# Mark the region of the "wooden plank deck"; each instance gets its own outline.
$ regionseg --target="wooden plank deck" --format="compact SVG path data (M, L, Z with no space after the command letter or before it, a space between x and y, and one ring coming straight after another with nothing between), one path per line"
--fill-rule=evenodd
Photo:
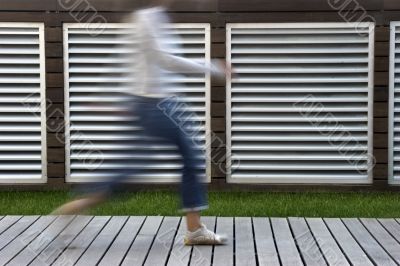
M316 218L204 217L203 221L208 228L229 237L228 243L223 246L184 246L183 241L186 225L185 220L180 217L165 217L157 216L141 217L113 216L0 216L0 265L45 265L102 265L106 266L121 265L136 265L210 266L228 265L245 266L270 265L400 265L400 219Z

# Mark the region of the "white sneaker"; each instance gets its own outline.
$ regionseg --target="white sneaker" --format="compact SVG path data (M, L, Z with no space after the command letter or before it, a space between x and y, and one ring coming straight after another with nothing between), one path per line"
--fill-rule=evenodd
M185 245L221 245L227 242L227 237L216 234L212 231L208 230L204 224L202 224L200 228L193 232L187 231L184 241Z

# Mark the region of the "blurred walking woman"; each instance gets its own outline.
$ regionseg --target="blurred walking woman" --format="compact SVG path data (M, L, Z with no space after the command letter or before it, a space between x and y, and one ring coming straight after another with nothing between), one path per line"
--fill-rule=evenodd
M160 138L177 147L183 161L182 178L180 191L182 210L186 214L187 232L185 238L185 244L189 245L198 244L222 244L226 241L225 237L220 236L209 230L201 222L201 211L208 208L206 187L202 182L197 166L200 151L194 147L193 141L187 137L185 130L180 127L183 117L181 111L175 110L177 97L173 97L167 88L168 77L164 71L179 73L204 73L209 70L212 74L224 77L227 70L222 63L208 65L204 62L198 62L173 55L172 43L176 46L176 41L172 42L167 35L163 32L165 27L169 22L165 7L171 2L167 0L158 0L153 6L134 12L131 17L132 22L135 26L135 41L138 50L132 63L135 80L135 84L129 92L135 99L133 106L130 111L132 115L139 117L139 122L147 136ZM115 185L121 182L135 171L127 171L110 181L104 189L99 189L84 198L65 204L54 212L58 214L67 214L76 213L98 204L106 199Z

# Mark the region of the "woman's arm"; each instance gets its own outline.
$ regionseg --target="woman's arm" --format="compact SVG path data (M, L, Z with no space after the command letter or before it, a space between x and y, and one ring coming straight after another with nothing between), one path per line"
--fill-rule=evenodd
M137 25L141 32L140 33L144 39L145 38L146 47L148 51L153 58L158 63L160 67L166 70L179 73L203 73L209 71L213 75L225 76L225 69L222 67L216 64L201 62L173 55L163 43L164 40L161 39L155 31L156 29L152 27L150 22L147 18L143 17L138 20L139 25Z

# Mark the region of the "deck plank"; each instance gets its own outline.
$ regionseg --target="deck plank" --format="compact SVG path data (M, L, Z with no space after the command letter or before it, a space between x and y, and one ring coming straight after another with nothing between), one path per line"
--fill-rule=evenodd
M56 216L42 216L36 220L31 226L13 240L5 247L0 251L0 265L3 265L9 261L23 249L27 245L36 238L37 234L38 235L53 222L56 218Z
M0 241L0 250L2 249L9 243L25 230L38 219L39 219L39 216L24 216L15 223L10 226L1 234Z
M253 238L253 232L251 218L249 217L235 217L235 248L236 246L235 255L235 261L236 261L235 265L240 266L244 265L249 266L256 265L256 256L254 243Z
M355 266L361 266L374 265L372 263L356 241L352 236L339 218L324 218L325 221L332 234L340 246L350 262Z
M383 265L388 266L392 265L395 266L396 264L392 259L385 251L376 241L366 229L358 219L350 218L344 218L343 221L348 229L372 260L378 265Z
M260 265L267 265L276 266L280 265L278 253L275 244L270 222L268 218L254 217L253 222L255 241L256 246L257 250L257 254L258 260Z
M191 266L199 266L197 265L206 266L210 266L212 261L212 256L213 246L207 245L201 245L199 246L194 246L192 252L190 263ZM214 232L215 232L215 228L216 218L214 217L202 217L202 221L208 229Z
M57 258L64 250L83 229L91 220L94 217L88 216L79 215L55 238L53 242L50 243L32 262L29 266L38 266L49 265L54 262Z
M338 245L321 218L307 218L306 220L325 258L329 265L335 265L348 266L350 265L347 260L345 256Z
M373 236L380 244L391 257L399 264L400 264L400 245L383 227L376 219L368 218L362 218L361 221L368 230Z
M76 216L58 216L54 222L52 223L44 230L16 256L6 265L12 266L16 266L27 265L35 259L41 252L45 248L55 239L58 235Z
M182 218L179 226L177 234L174 240L173 244L167 264L169 266L187 266L189 263L192 250L192 246L188 246L184 245L184 238L187 228L186 223L186 219Z
M52 265L55 266L65 266L74 265L75 263L81 256L90 244L109 221L111 216L98 216L93 218L90 222L79 234L68 246L60 255Z
M5 231L11 226L17 222L23 216L11 215L9 216L5 216L0 222L0 235Z
M304 265L298 251L292 235L287 221L285 218L271 218L271 222L279 254L281 254L280 259L281 257L281 262L283 266L295 266Z
M399 242L400 242L400 224L394 219L378 219L378 220L387 231Z
M218 266L233 265L234 259L234 226L233 217L218 217L216 223L216 230L217 234L225 235L228 239L226 244L224 245L215 246L214 250L213 261L213 266Z
M154 216L150 217L147 217L140 231L128 252L122 264L124 266L130 266L143 265L149 250L151 248L153 241L162 222L163 217L159 216Z
M122 228L128 218L127 216L113 216L107 224L90 245L83 255L80 258L75 265L78 266L93 266L97 264L104 254L109 246L111 245L115 238Z
M235 245L236 249L235 256L235 265L240 266L249 266L256 265L256 259L255 248L253 238L252 226L252 222L251 218L247 217L235 217Z
M114 266L120 265L131 244L134 240L138 233L145 219L144 216L135 217L131 216L128 220L115 240L112 245L102 259L99 264L99 266Z
M295 218L293 217L288 219L294 235L297 246L298 246L306 265L315 266L320 266L327 265L325 261L324 257L321 252L304 218Z
M152 266L155 265L165 265L169 255L181 219L177 217L165 217L155 238L148 255L147 259L144 265Z

